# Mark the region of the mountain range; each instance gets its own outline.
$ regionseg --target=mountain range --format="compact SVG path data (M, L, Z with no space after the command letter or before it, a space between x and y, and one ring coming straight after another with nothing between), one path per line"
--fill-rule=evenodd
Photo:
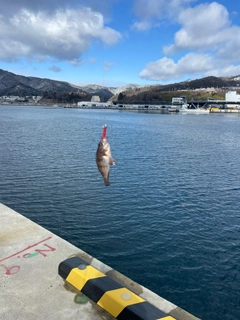
M124 91L136 88L140 86L134 85L128 85L116 88L114 87L106 87L92 84L85 86L77 86L73 84L67 82L29 76L29 77L19 75L0 69L0 96L43 96L55 93L55 97L58 94L69 93L74 93L89 99L94 95L98 95L102 101L107 101L113 96L123 91Z
M42 96L47 100L61 100L70 103L76 101L91 100L92 96L95 95L99 96L101 101L109 101L107 100L133 102L142 101L164 101L168 95L165 94L168 92L185 91L197 89L211 88L223 90L232 87L236 88L240 87L240 76L230 77L217 77L211 76L199 79L164 85L156 85L142 86L134 84L130 84L120 87L108 87L92 84L85 86L78 86L67 82L29 76L29 77L19 75L0 69L0 96Z

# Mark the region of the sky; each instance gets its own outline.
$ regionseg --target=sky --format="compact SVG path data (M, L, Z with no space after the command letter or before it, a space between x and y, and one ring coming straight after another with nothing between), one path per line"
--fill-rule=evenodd
M221 0L212 2L193 0L40 0L0 0L0 69L22 75L65 81L79 86L91 84L116 87L128 84L144 85L165 84L196 79L208 76L231 76L240 75L240 1L232 0Z

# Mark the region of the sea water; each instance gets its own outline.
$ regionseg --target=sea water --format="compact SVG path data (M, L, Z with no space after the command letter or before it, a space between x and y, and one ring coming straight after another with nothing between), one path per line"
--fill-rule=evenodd
M29 218L166 299L202 319L240 319L240 119L239 115L215 114L203 115L157 114L110 110L72 109L55 107L16 106L0 106L0 202ZM108 135L113 156L118 164L111 167L110 186L106 188L95 164L95 154L104 123L108 125Z

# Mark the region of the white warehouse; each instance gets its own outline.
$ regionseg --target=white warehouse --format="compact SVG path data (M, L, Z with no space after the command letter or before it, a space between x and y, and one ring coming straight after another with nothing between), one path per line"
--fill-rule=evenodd
M113 103L111 102L100 102L86 101L82 101L77 103L77 106L81 108L81 107L90 108L108 108L113 106Z
M226 102L231 102L240 103L240 95L236 93L238 92L236 91L230 91L225 94L225 98Z

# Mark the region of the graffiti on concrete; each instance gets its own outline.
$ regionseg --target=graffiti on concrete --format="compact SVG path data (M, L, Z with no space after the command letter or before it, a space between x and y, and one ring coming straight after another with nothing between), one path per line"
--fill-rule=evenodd
M21 259L20 258L26 259L33 258L37 256L47 257L47 254L56 250L57 249L51 246L47 243L50 239L51 241L52 236L49 236L49 237L27 247L2 259L0 259L0 267L4 269L6 275L13 275L19 272L21 267L20 266L18 262L17 265L13 265L9 266L9 261L13 258Z

